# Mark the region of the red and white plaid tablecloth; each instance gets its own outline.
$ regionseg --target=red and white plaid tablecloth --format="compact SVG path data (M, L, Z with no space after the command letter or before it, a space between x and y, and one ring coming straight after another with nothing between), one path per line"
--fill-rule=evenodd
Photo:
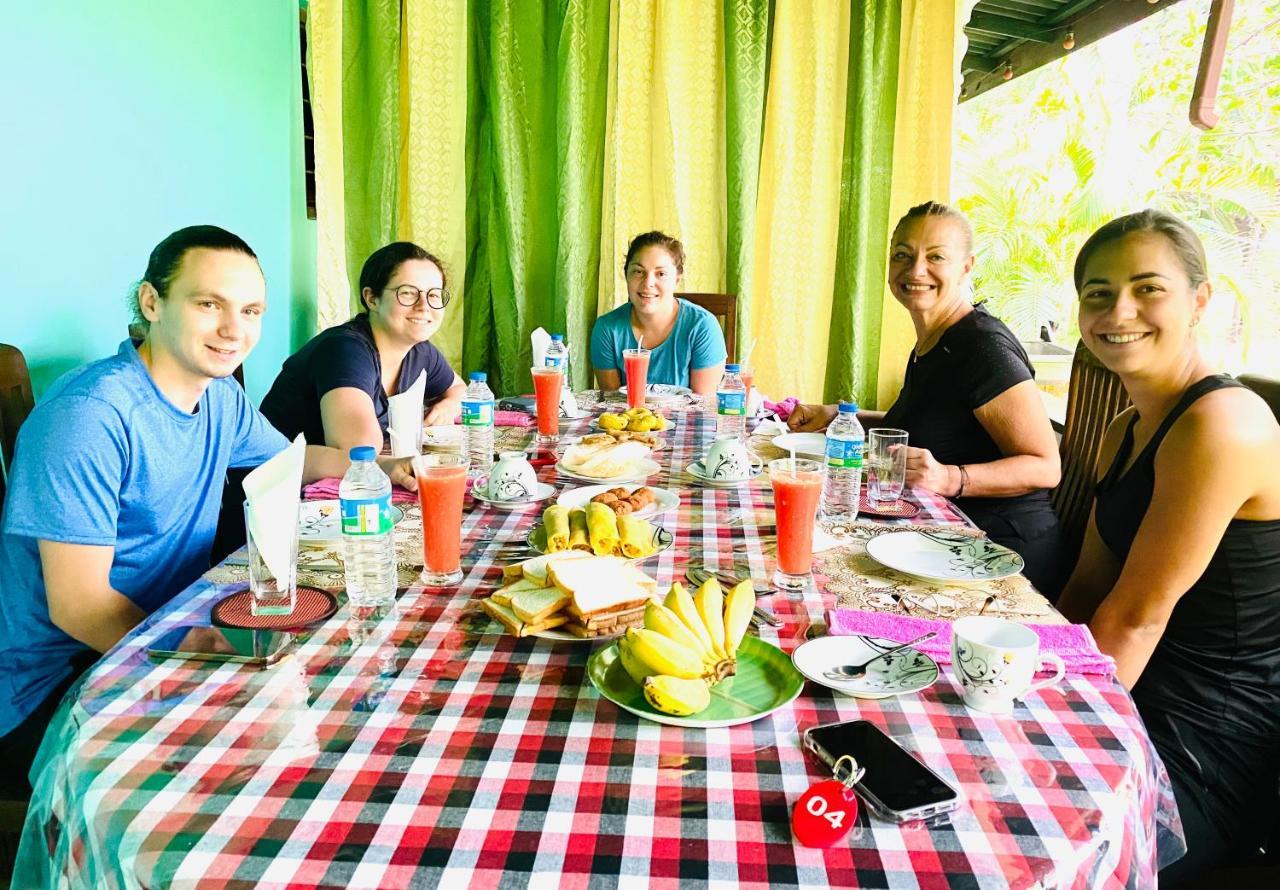
M199 582L112 651L63 704L46 741L14 886L145 887L673 886L678 885L980 887L1152 886L1157 865L1157 834L1180 835L1168 781L1125 691L1113 682L1079 677L1035 695L1004 719L968 711L948 674L921 694L871 702L840 697L810 685L793 704L749 725L707 731L661 726L622 712L593 689L584 671L592 646L507 637L473 605L497 583L504 543L524 538L537 513L472 510L464 524L464 583L444 592L408 589L392 615L371 622L352 619L347 608L303 637L295 655L269 670L148 662L144 649L159 632L182 623L207 623L210 607L230 589ZM795 845L789 831L790 806L822 773L801 751L798 734L810 725L857 718L873 720L963 790L966 802L945 827L896 826L863 817L846 843L825 852ZM644 567L664 584L703 562L766 579L773 566L764 553L774 536L771 492L764 478L734 490L692 488L661 522L675 533L676 545ZM690 485L682 469L712 437L712 417L679 414L654 485ZM798 603L780 595L767 603L786 623L760 632L789 652L825 605L818 596ZM926 499L920 521L954 521L944 501Z

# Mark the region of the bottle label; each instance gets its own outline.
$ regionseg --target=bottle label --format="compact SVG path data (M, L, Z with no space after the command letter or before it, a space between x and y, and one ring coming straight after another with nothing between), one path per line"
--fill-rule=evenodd
M730 416L745 416L745 392L722 391L717 393L717 411L719 415Z
M391 532L393 524L391 509L391 495L367 499L340 499L342 535L371 536Z
M494 421L494 402L490 400L482 400L472 401L464 400L462 404L462 422L464 426L492 426Z
M564 356L554 355L547 354L544 359L544 367L562 368L564 364Z
M826 448L826 463L829 468L851 468L860 469L863 464L864 441L860 439L856 440L847 440L828 437Z

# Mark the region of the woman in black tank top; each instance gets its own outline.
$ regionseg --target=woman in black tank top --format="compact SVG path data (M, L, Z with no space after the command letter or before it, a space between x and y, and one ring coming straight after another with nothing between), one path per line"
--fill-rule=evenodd
M1094 510L1078 563L1058 604L1069 619L1088 623L1101 649L1117 659L1118 679L1128 687L1170 775L1187 839L1187 855L1161 870L1162 884L1195 879L1209 868L1258 845L1276 811L1280 767L1280 427L1264 402L1229 376L1217 373L1200 355L1193 331L1211 296L1202 246L1188 225L1161 211L1150 210L1113 220L1093 235L1081 249L1075 268L1081 336L1090 350L1121 378L1134 405L1113 422L1101 452Z

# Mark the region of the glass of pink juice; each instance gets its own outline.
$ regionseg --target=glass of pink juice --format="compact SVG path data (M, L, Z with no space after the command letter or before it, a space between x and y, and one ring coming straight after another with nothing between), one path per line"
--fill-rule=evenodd
M811 585L812 547L815 523L824 480L823 465L817 461L801 459L781 458L769 462L771 484L774 493L778 546L777 568L773 580L776 587L787 591L803 591Z
M623 356L629 408L638 408L645 407L645 393L647 386L647 374L650 358L650 350L640 348L624 350Z
M746 365L740 365L739 371L739 375L743 383L745 392L744 405L749 407L754 378L754 369Z
M433 453L414 458L413 465L417 482L423 522L423 545L424 567L421 578L424 585L435 587L452 586L461 582L463 575L460 567L461 547L461 527L467 476L467 464L462 455L454 453Z
M538 437L538 443L545 445L551 445L558 442L559 434L560 398L563 380L563 370L559 367L537 367L531 369L535 394Z

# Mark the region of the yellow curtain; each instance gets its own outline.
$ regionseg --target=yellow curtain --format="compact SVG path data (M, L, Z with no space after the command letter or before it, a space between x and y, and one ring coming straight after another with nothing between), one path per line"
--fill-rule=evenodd
M965 0L902 0L897 104L889 224L891 228L908 208L928 200L949 200L953 112L958 89L956 58L958 32L967 16L961 18ZM883 296L884 303L880 344L877 403L882 410L891 405L900 390L905 363L916 339L909 317L886 287Z
M724 290L726 214L724 49L721 4L695 0L612 0L610 23L609 92L607 104L598 311L604 314L627 299L622 264L629 239L642 232L658 228L683 241L688 256L682 290L719 292Z
M440 330L431 340L455 369L462 370L463 294L467 258L466 219L467 27L466 4L452 0L419 0L404 4L401 49L401 120L398 237L422 245L442 259L453 297Z
M764 134L756 212L751 301L751 334L760 340L753 356L757 384L763 392L775 395L795 394L810 402L821 398L824 384L836 251L846 97L850 16L849 0L790 0L775 7Z
M307 18L308 73L311 83L311 101L314 129L314 137L317 220L317 300L316 325L318 330L341 323L350 317L352 287L346 269L344 178L342 111L343 104L341 67L343 19L341 3L321 1L311 3Z

